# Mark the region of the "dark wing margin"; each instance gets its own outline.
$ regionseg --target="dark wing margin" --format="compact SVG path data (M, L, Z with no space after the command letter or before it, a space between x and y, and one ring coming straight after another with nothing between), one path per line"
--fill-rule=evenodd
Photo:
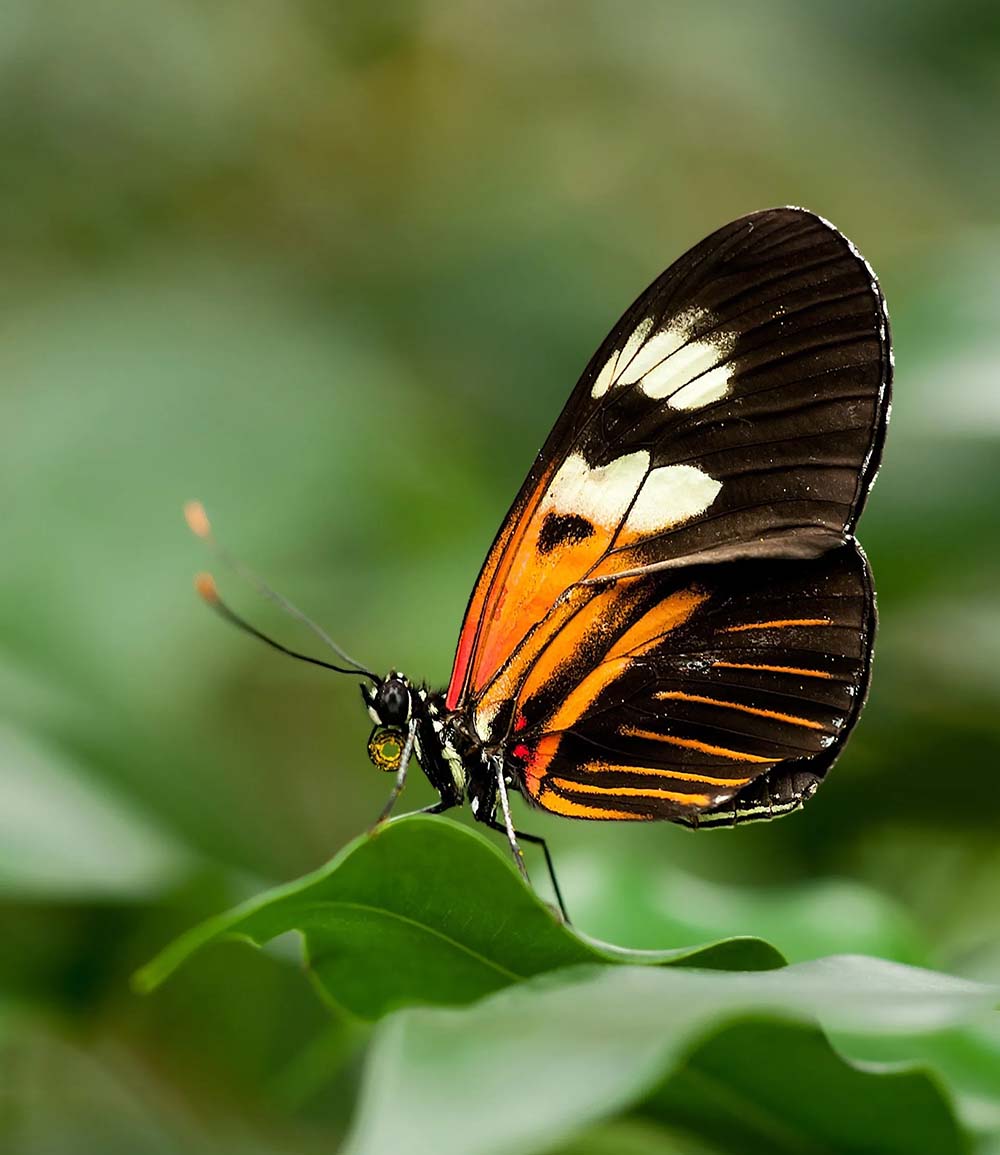
M615 608L603 605L585 642L571 646L554 676L541 681L518 704L513 723L511 767L523 794L537 806L566 816L597 819L669 820L692 826L727 825L775 817L801 806L814 792L840 752L861 711L867 691L876 624L873 586L864 552L852 541L816 559L710 566L619 583L640 592ZM617 624L604 632L604 659L594 662L594 641L610 620Z

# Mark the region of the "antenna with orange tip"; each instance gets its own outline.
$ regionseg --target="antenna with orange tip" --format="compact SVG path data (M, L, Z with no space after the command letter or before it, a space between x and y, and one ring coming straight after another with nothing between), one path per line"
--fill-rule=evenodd
M340 673L359 674L370 679L377 684L380 679L355 661L316 624L294 605L271 588L251 570L221 547L215 539L208 516L201 502L193 500L184 505L184 517L192 532L207 543L226 566L253 585L258 591L308 628L352 668L347 669L292 650L261 632L232 610L221 598L214 577L208 572L198 573L194 582L196 591L203 601L229 622L275 649L290 656Z
M210 604L215 604L220 600L215 580L211 574L204 572L195 575L194 584L196 591L202 600Z
M201 501L193 500L186 503L184 507L184 514L186 522L193 533L200 538L211 539L211 525Z

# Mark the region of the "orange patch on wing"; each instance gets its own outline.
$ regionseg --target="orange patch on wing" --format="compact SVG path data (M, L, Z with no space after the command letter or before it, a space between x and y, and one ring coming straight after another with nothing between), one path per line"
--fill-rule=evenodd
M698 607L708 599L708 593L692 587L678 591L658 603L621 636L609 652L606 661L620 657L641 654L657 642L665 635L685 622Z
M716 668L742 669L765 672L785 673L798 676L813 677L824 679L832 679L834 675L828 672L803 668L763 664L739 663L715 661L712 666Z
M698 807L707 807L715 801L714 797L706 794L692 794L656 788L628 787L609 787L557 778L553 778L552 785L564 790L615 798L647 798L652 801L674 801Z
M619 811L589 806L569 799L551 790L546 790L542 797L538 799L540 806L549 811L567 817L603 820L627 820L640 821L644 819L644 815L627 811Z
M484 671L483 651L497 632L496 626L511 582L509 576L514 559L523 552L527 530L554 473L555 464L551 463L537 480L535 488L516 516L512 509L491 547L472 593L462 625L451 677L446 695L448 709L456 709L469 688L478 689L495 670ZM505 638L511 636L512 628L502 631ZM533 557L535 550L527 550Z
M756 755L703 742L631 727L626 727L618 731L624 735L656 740L672 745L739 761L763 764L773 764L782 760L778 758Z
M603 659L567 696L546 724L546 729L552 731L564 730L574 725L599 695L630 663L634 658L659 641L663 636L683 623L708 598L708 594L695 589L684 589L671 595L658 603L622 634ZM522 696L528 698L535 688L544 685L551 672L536 667L523 689ZM618 587L602 587L612 590Z
M500 575L485 611L481 636L472 671L471 686L474 691L481 690L502 665L512 650L536 623L546 615L560 596L582 578L608 547L608 533L598 532L578 542L567 543L554 554L543 556L538 552L538 537L544 522L545 513L539 507L527 519L518 537L509 543L506 573Z
M485 735L498 711L518 694L524 679L537 673L538 664L550 643L566 629L568 641L560 637L557 652L565 656L567 645L576 644L582 630L590 620L588 603L599 598L601 607L616 595L612 586L602 590L578 586L543 619L533 624L475 705L475 726L481 736Z
M822 723L781 712L751 706L701 695L690 694L680 691L660 691L653 696L659 700L675 700L715 706L766 718L781 721L811 729L820 730L827 729Z
M524 774L526 787L530 796L537 800L542 789L542 781L558 747L560 734L543 736L532 748L523 747L528 753L517 756L525 762Z
M817 618L815 619L787 619L759 622L726 627L723 632L738 632L762 629L777 628L785 628L799 626L811 627L828 626L834 624L830 618Z
M611 771L635 773L646 775L727 787L737 787L745 785L752 781L752 777L730 778L723 778L686 771L629 764L602 762L591 762L586 764L586 769L595 773ZM620 733L636 736L637 732L624 729Z
M447 709L455 710L463 696L472 671L471 666L475 653L486 602L491 590L491 584L510 542L516 527L512 523L503 529L491 548L469 602L460 632L453 669L446 696Z

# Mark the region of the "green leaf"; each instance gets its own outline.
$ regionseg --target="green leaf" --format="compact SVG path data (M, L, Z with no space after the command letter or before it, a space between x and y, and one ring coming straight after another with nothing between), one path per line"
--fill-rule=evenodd
M732 1024L698 1045L642 1107L642 1113L672 1127L683 1127L702 1138L712 1139L724 1150L739 1151L743 1155L798 1155L802 1152L829 1151L843 1155L876 1151L881 1155L961 1155L967 1148L951 1107L936 1080L923 1070L866 1070L843 1059L816 1027L796 1023L753 1020Z
M880 1063L918 1062L932 1068L942 1076L955 1098L960 1117L974 1130L1000 1133L1000 1022L992 1020L987 1024L903 1040L870 1036L838 1035L833 1040L839 1051L853 1060Z
M393 822L376 835L359 838L319 872L265 894L186 933L137 974L137 989L151 991L198 948L223 939L239 938L260 945L291 930L301 931L311 971L325 997L365 1018L377 1018L397 1008L417 1003L462 1005L536 975L573 965L600 963L698 966L704 968L755 970L783 965L784 959L765 942L747 937L673 951L627 951L585 938L567 927L518 877L508 857L479 834L445 819L415 816Z
M681 968L597 967L571 976L548 976L508 989L466 1009L413 1008L380 1024L370 1057L355 1127L341 1155L368 1155L405 1148L409 1155L525 1155L542 1151L635 1103L676 1066L694 1041L716 1025L747 1016L769 1014L800 1019L818 1018L823 1026L890 1035L944 1029L986 1014L1000 999L999 989L879 960L846 956L753 973L709 972ZM941 1118L948 1106L931 1102L932 1084L920 1089L922 1118ZM768 1065L794 1079L779 1050L767 1056ZM841 1152L832 1142L826 1146L803 1142L795 1151ZM763 1072L741 1086L764 1093ZM925 1145L911 1150L937 1155L950 1149ZM827 1070L831 1056L808 1051ZM938 1139L949 1126L944 1122L928 1137Z
M16 726L0 724L0 895L22 899L55 899L74 902L98 899L119 901L145 898L177 883L191 867L193 860L159 825L100 779L98 774L49 743Z
M708 1146L700 1140L689 1135L633 1116L627 1116L599 1124L582 1135L574 1138L570 1143L549 1151L545 1155L727 1155L716 1146Z
M928 960L919 935L905 911L885 895L854 880L833 878L815 879L782 886L734 886L702 878L665 861L652 871L637 855L605 854L599 861L582 849L561 857L561 875L569 880L574 895L573 914L602 938L639 947L660 942L684 943L752 932L774 944L789 961L804 961L834 953L861 953L922 966Z

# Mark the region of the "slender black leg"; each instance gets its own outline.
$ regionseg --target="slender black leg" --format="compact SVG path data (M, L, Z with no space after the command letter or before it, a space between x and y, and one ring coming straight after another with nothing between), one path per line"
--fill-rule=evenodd
M417 727L417 720L415 716L410 719L407 737L402 753L393 788L386 803L372 828L373 831L383 824L391 813L399 796L405 785L408 767L413 752Z
M513 825L510 811L508 795L502 767L496 766L496 779L504 822L500 823L493 817L487 821L487 825L496 830L506 834L516 864L524 880L531 885L518 839L538 845L542 847L550 877L562 917L567 924L570 922L558 883L550 853L545 840L538 836L517 831Z
M504 824L493 819L486 823L490 828L507 835L510 842L510 833L514 835L514 840L520 840L531 844L540 846L544 855L547 868L560 911L565 922L570 925L570 922L558 882L552 858L546 842L542 837L514 829L509 832Z

